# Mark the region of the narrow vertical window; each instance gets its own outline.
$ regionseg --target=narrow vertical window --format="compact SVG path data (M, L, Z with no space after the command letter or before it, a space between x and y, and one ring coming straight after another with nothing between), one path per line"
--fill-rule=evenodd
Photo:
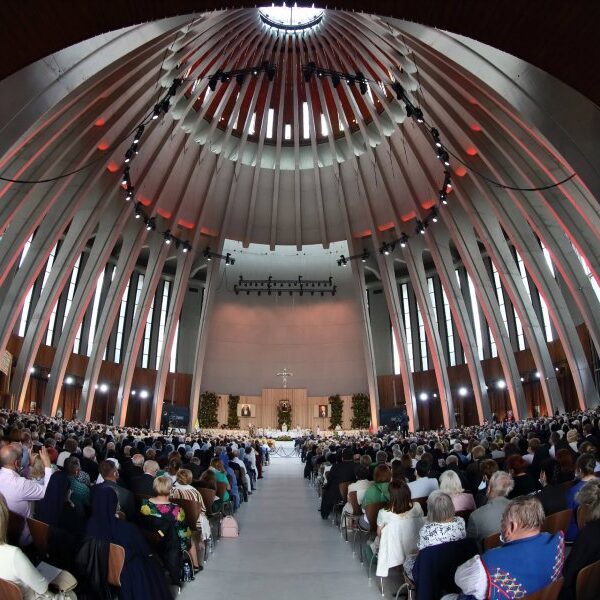
M91 353L97 325L99 307L105 271L102 270L98 278L92 307L92 311L88 337L87 355L91 357Z
M469 292L474 324L475 333L477 345L479 359L483 360L483 346L481 325L479 309L478 303L474 286L470 276L467 276Z
M163 290L159 323L156 364L158 369L162 355L167 313L169 298L170 282L165 280Z
M274 111L273 107L268 109L267 120L267 129L266 136L269 140L273 138L274 123Z
M410 306L408 296L408 288L407 284L402 284L403 312L404 323L406 339L406 345L409 358L410 368L411 372L414 372L414 363L413 346L410 313Z
M115 362L119 363L121 359L121 354L125 321L128 297L131 280L129 280L121 300L117 325L117 329L115 347Z
M152 326L155 298L153 298L152 303L150 309L148 313L144 335L143 347L142 360L142 368L148 368L149 360L149 356L150 342Z
M442 294L444 313L444 318L446 326L447 340L449 359L449 366L456 366L456 356L454 344L454 338L452 318L448 298L444 288L442 286Z
M170 359L170 366L169 371L173 373L176 372L177 356L178 341L179 333L179 320L177 324L174 337L171 354Z
M418 329L420 349L421 363L421 370L428 370L429 366L428 367L427 344L426 339L425 328L423 319L421 311L419 306L417 304L417 309Z
M303 102L302 109L302 121L303 139L309 139L310 135L309 115L308 106L308 102Z

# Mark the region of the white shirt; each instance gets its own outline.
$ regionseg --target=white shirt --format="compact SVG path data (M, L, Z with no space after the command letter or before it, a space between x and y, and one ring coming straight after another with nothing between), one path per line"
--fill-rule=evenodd
M3 543L0 547L0 578L16 584L19 588L23 596L23 600L34 600L38 594L44 594L48 588L48 581L35 568L29 560L20 549L20 548Z
M63 450L58 456L56 464L57 466L62 468L64 465L65 460L71 456L71 453Z
M426 478L419 478L412 482L409 482L408 485L411 491L411 498L422 498L427 497L434 491L439 489L439 484L437 480L438 479L425 477Z
M357 495L357 501L360 507L361 504L367 489L369 488L372 482L366 479L364 479L350 484L348 488L348 493L355 491ZM349 501L344 505L344 512L352 514L353 512L353 508Z

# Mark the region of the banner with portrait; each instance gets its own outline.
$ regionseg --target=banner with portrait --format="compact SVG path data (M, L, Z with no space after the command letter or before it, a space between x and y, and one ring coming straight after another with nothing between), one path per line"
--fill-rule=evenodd
M256 405L247 403L239 402L237 406L237 416L241 418L254 418L256 415Z

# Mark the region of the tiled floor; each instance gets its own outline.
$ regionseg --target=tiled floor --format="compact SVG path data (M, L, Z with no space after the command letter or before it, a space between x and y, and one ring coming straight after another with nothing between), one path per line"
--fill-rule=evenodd
M280 458L274 457L266 471L264 480L259 481L259 489L236 515L240 524L240 538L220 540L204 571L191 583L185 586L178 599L215 598L245 600L368 600L382 597L373 579L370 585L365 571L352 555L351 545L343 542L337 529L331 526L331 521L322 521L317 511L316 491L302 479L303 466L298 458Z

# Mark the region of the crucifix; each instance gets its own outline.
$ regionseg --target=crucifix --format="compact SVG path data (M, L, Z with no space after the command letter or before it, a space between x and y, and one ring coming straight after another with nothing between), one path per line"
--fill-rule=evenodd
M289 376L293 376L293 373L287 371L287 368L284 367L283 371L279 373L275 374L277 375L275 376L282 377L282 385L284 389L287 388L287 379Z

